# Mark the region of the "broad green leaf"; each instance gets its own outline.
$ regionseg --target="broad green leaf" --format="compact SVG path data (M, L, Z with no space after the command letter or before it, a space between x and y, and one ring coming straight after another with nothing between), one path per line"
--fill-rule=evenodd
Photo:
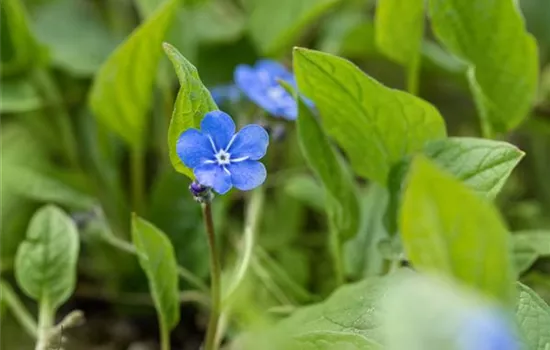
M34 19L32 25L36 38L50 49L51 58L54 65L76 76L89 76L94 74L116 46L117 40L113 38L109 32L107 25L103 20L98 8L95 4L83 1L63 0L55 0L42 4L34 10L32 15Z
M396 62L406 66L417 64L420 55L424 26L424 0L378 0L376 9L375 24L375 34L376 42L381 52Z
M161 328L171 330L178 324L180 316L179 313L179 294L177 265L173 247L170 241L163 232L148 222L134 215L132 219L132 240L136 248L140 265L145 272L149 281L149 286L158 315L161 326Z
M534 98L537 86L538 58L536 42L526 30L522 18L515 0L475 0L430 0L430 11L432 27L439 40L453 53L470 64L468 75L471 89L485 130L503 132L513 129L527 116Z
M354 185L352 177L345 164L325 135L314 115L302 99L298 97L298 111L297 128L300 147L304 157L323 185L326 195L326 207L331 224L331 228L335 229L343 240L348 240L357 234L360 218L360 211L358 199L356 193L358 189Z
M499 193L513 169L523 157L524 153L515 146L505 142L474 138L462 137L453 137L428 143L423 152L436 163L475 191L488 198L493 199Z
M161 45L167 30L173 18L178 4L178 0L167 0L160 8L144 22L116 49L102 66L94 79L90 94L90 105L96 117L102 123L134 147L141 146L144 141L148 113L151 106L153 85L157 74L157 69L161 56Z
M518 282L517 285L519 291L519 295L516 307L516 318L524 339L528 345L528 349L537 350L547 350L550 346L550 308L541 297L528 287Z
M249 21L248 26L249 33L255 45L263 55L277 55L282 53L286 49L290 48L293 42L301 35L303 30L342 0L250 0L245 3Z
M426 158L419 156L412 163L408 182L403 197L400 218L400 230L407 257L418 270L448 276L456 279L504 303L511 302L514 298L513 287L514 274L510 253L510 239L509 234L496 209L486 200L481 198L449 174L441 170Z
M21 0L3 0L0 5L0 34L1 38L0 43L1 47L0 51L1 63L2 67L1 71L2 77L17 75L26 72L34 66L40 63L43 59L44 54L32 34L29 28L27 14Z
M36 88L29 79L22 78L16 78L12 79L3 79L2 84L0 84L0 113L20 113L40 109L43 105L43 100Z
M76 267L79 250L79 238L77 229L71 218L60 209L52 205L48 205L38 210L32 218L28 228L26 238L20 245L17 252L15 262L15 276L20 287L29 297L57 308L70 297L74 290L76 282Z
M218 109L208 90L202 83L195 67L172 46L164 42L163 46L166 53L173 65L180 83L180 88L176 100L168 132L168 143L170 159L176 171L184 174L191 178L194 178L192 171L183 164L176 152L176 147L177 141L182 132L190 128L199 126L200 122L206 113Z
M389 286L410 275L410 271L398 271L390 276L369 278L357 283L342 286L321 303L300 308L289 317L280 322L264 334L253 335L253 339L245 343L244 349L287 349L292 350L297 349L306 350L353 349L369 350L374 349L382 349L382 337L379 320L382 314L381 305L382 299L388 291Z
M347 60L327 54L297 47L294 51L294 70L300 92L314 101L320 113L324 129L343 149L349 158L353 169L361 175L385 185L391 167L405 156L421 149L426 141L444 138L446 134L444 121L438 111L426 101L404 92L387 88L361 71L357 66Z
M285 183L284 192L290 196L301 201L301 202L320 213L324 213L326 206L326 196L324 188L312 177L304 174L291 176L285 179Z
M58 204L80 209L92 209L97 203L93 198L72 188L68 185L57 179L46 174L27 167L16 165L11 165L7 168L3 169L3 185L9 186L11 190L20 195L27 198L43 202L53 202Z
M199 6L195 9L191 9L191 17L193 21L194 33L202 43L214 44L234 41L241 37L245 29L245 17L241 10L231 2L223 0L206 1L202 6Z
M514 256L518 273L520 274L528 270L531 266L539 257L550 256L550 231L535 230L531 231L523 231L515 232L512 237Z

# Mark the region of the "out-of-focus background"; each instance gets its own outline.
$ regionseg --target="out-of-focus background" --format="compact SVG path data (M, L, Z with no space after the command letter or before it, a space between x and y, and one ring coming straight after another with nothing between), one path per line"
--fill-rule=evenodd
M44 203L58 203L78 224L81 243L76 292L60 311L58 317L75 308L86 312L86 325L68 331L69 349L155 349L158 339L157 320L144 275L134 254L129 253L129 215L134 209L165 232L174 245L178 263L207 283L208 279L208 255L199 208L188 192L189 180L172 169L167 152L166 133L178 87L177 75L159 47L135 50L135 58L157 51L163 55L157 74L151 110L146 113L147 124L142 169L145 196L138 209L132 197L130 149L125 142L96 120L88 104L91 84L103 62L162 1L152 0L3 0L1 11L1 206L1 278L10 283L33 313L37 306L17 289L13 274L15 252L25 234L31 215ZM208 89L232 83L234 67L266 57L276 59L291 67L292 46L312 48L348 58L373 77L390 87L405 89L405 69L382 55L375 46L373 20L375 1L362 0L182 0L165 40L177 48L196 68ZM275 317L330 292L326 225L320 188L301 158L292 123L286 123L285 143L272 146L277 157L266 182L267 198L259 231L258 252L252 266L256 311L270 312ZM550 69L546 69L550 58L550 2L546 0L519 0L528 29L537 39L541 66L541 84L536 105L526 123L502 138L527 152L496 201L512 231L541 230L531 241L517 243L515 252L522 280L550 302L550 241L546 236L550 230ZM422 47L419 95L436 106L445 118L450 136L480 136L479 122L464 72L466 67L437 44L428 26ZM375 275L387 268L387 261L394 257L386 241L385 212L386 192L358 178L363 187L360 196L368 215L361 233L347 246L348 277L354 279ZM182 280L181 322L172 334L173 349L198 349L204 335L207 312L195 287ZM237 192L216 199L215 219L226 265L233 264L243 226L243 195ZM33 341L1 304L1 349L32 349ZM245 100L222 108L237 113L249 107ZM140 85L140 71L135 71L135 84ZM230 324L229 336L239 328Z

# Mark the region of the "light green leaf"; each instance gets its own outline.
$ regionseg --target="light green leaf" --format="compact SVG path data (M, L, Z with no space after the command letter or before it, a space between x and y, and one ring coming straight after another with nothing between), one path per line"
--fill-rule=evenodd
M535 292L525 285L518 282L517 285L519 292L519 296L516 308L516 318L524 339L528 345L528 349L537 350L547 350L550 345L550 307Z
M376 9L375 24L375 34L376 42L381 52L398 63L408 65L417 60L420 53L420 51L424 28L424 0L378 0Z
M198 35L200 41L204 43L212 44L228 42L232 42L241 37L245 29L245 15L233 3L223 0L206 1L203 5L191 10L194 27L194 35Z
M513 287L514 275L510 252L510 241L509 234L496 209L487 201L479 196L448 174L420 155L412 162L408 183L403 196L400 218L400 230L407 257L418 270L444 275L458 280L504 303L514 300Z
M160 8L143 23L118 47L102 66L95 78L90 93L90 105L97 119L134 147L141 146L144 140L148 113L151 106L153 85L157 74L157 69L161 56L161 45L167 30L173 18L178 4L178 0L167 0Z
M0 84L0 112L5 113L20 113L40 109L43 104L40 94L30 80L23 78L17 79L3 79L2 84Z
M356 195L357 190L350 173L342 159L337 153L325 135L314 115L301 98L298 98L298 112L297 127L300 147L305 159L322 183L326 194L327 211L332 228L336 230L341 239L346 240L351 238L357 234L360 218L360 212L358 199Z
M485 130L489 132L493 130L503 132L513 129L527 116L536 92L538 68L538 58L536 42L526 30L515 0L475 0L430 0L430 12L433 29L439 40L455 55L470 63L468 77L473 95Z
M170 159L176 171L184 174L193 179L194 177L192 171L183 164L176 152L176 147L177 141L182 132L190 128L199 126L200 122L206 113L218 109L208 90L202 83L195 67L172 46L164 42L163 48L173 65L180 82L180 87L175 104L168 132L168 143Z
M45 3L39 6L33 13L33 21L32 26L38 40L47 46L50 50L51 58L54 65L71 73L76 76L88 76L93 75L116 46L117 42L110 34L106 24L102 20L101 14L95 4L83 1L63 0L57 0Z
M303 174L291 176L285 179L285 184L284 191L290 196L301 201L301 202L320 213L324 213L326 206L325 190L313 177Z
M391 167L405 156L421 149L426 141L444 138L446 134L444 122L440 114L433 106L421 99L401 91L391 89L384 86L364 73L352 63L342 58L319 52L296 47L294 51L294 69L300 92L313 100L320 113L324 130L337 141L349 157L353 169L360 175L385 185Z
M58 204L80 209L91 209L97 204L95 200L89 196L74 189L57 179L46 174L30 168L13 164L3 170L3 185L8 186L16 193L27 198L43 202L53 202Z
M1 73L3 77L18 75L26 72L34 66L41 63L44 59L42 50L37 43L29 28L27 14L21 0L3 0L0 5L0 19L1 27L0 34L1 38L0 43L0 53L2 69Z
M453 137L428 143L423 152L440 166L452 174L476 192L491 199L495 198L502 188L511 172L523 157L524 153L515 146L505 142L474 138L462 137Z
M159 320L161 325L161 329L172 329L179 323L179 294L177 265L173 247L170 241L163 232L148 222L135 215L132 217L132 240L137 250L140 265L145 272L149 281L149 286L158 315Z
M249 0L245 4L248 14L249 21L248 26L249 33L253 41L259 50L263 55L277 55L289 48L302 33L304 29L342 0Z
M515 232L512 237L514 256L518 273L521 274L529 269L534 262L540 257L546 256L550 256L550 231L534 230L532 231L523 231Z
M79 250L79 239L77 229L71 218L60 209L52 205L48 205L38 210L31 220L25 240L20 245L17 252L15 262L15 276L20 287L29 297L41 302L46 303L56 308L68 299L74 291L76 280L76 267Z

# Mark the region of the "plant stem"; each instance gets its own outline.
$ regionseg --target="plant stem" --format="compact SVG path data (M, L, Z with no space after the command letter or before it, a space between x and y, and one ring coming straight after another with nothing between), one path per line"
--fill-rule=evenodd
M209 322L205 342L205 350L216 350L216 337L218 321L220 316L221 296L221 271L216 242L212 217L211 202L206 202L201 204L203 217L210 250L211 296L211 309Z
M37 338L38 332L38 327L36 321L30 313L25 307L21 301L11 287L6 283L0 281L0 300L6 304L20 324L27 333L34 338Z
M414 95L418 95L419 85L419 80L421 57L419 53L413 60L409 65L407 69L407 90L410 94Z
M162 321L160 324L160 332L161 350L170 350L170 332L168 327L166 327ZM161 315L159 315L159 319L162 319Z
M144 170L145 172L144 163L144 155L140 146L133 146L131 150L131 155L130 163L131 169L132 195L132 199L133 207L134 211L139 214L143 214L144 204Z
M49 341L50 340L49 333L50 328L53 326L54 318L54 311L52 306L47 298L42 298L39 303L38 328L38 339L36 345L35 350L47 350Z
M329 236L329 244L330 252L332 257L335 277L336 285L339 286L343 285L345 281L344 278L344 271L342 254L341 250L342 250L339 234L338 230L335 229L332 224L329 224L330 228Z

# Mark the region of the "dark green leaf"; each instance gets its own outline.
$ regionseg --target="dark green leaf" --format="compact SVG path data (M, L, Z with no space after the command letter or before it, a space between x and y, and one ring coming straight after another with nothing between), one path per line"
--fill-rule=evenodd
M385 185L391 167L405 156L421 149L426 141L443 138L446 134L444 122L438 111L427 102L404 92L387 88L364 73L355 65L344 59L320 52L299 48L294 50L294 68L299 90L314 101L317 108L320 112L323 126L327 133L334 138L347 154L353 168L359 175L367 177Z
M0 113L20 113L40 109L43 104L42 98L36 88L30 80L23 78L16 78L12 79L3 79L2 84L0 84Z
M550 231L534 230L532 231L522 231L516 232L512 235L512 239L514 251L514 256L518 273L520 274L528 270L531 266L539 257L550 256Z
M297 125L300 147L305 159L321 181L325 190L328 216L332 223L330 226L336 230L343 240L349 239L357 234L360 218L360 212L358 199L356 195L357 190L350 173L345 164L325 135L314 115L299 97L298 102L298 114Z
M193 127L197 127L204 116L207 112L218 109L209 92L202 83L195 67L172 46L164 42L163 46L166 53L173 65L180 82L180 87L175 104L168 132L168 143L170 159L176 171L184 174L193 179L194 177L192 171L183 164L176 152L176 147L177 141L182 132Z
M250 0L245 3L249 18L248 28L252 39L262 54L267 55L276 55L282 53L285 49L289 48L295 40L309 24L313 23L318 18L329 10L341 0Z
M428 143L425 148L424 153L436 163L462 181L469 187L482 195L492 199L499 193L513 169L523 157L524 153L515 146L505 142L465 137L454 137Z
M148 113L151 106L153 85L157 74L157 69L161 56L161 45L168 27L171 23L178 4L178 0L167 0L160 8L143 23L118 47L102 66L95 78L90 93L90 105L97 119L130 144L136 147L141 145L144 139Z
M517 286L519 291L519 296L516 308L516 315L518 323L524 339L527 343L528 349L537 350L547 350L550 346L550 307L535 292L525 285L518 282Z
M513 287L514 274L510 253L510 239L509 234L496 209L487 201L479 196L448 174L420 155L413 161L406 189L403 196L400 219L400 230L407 257L417 269L454 278L504 303L508 303L514 300Z
M537 47L534 39L525 29L516 1L512 0L473 0L430 0L430 12L433 29L439 40L455 55L470 63L468 77L484 128L488 130L492 129L502 132L513 129L527 116L534 98L537 86L538 62Z
M162 328L171 330L176 326L179 321L179 293L177 265L173 247L170 241L163 232L148 222L134 215L132 219L132 239L137 251L140 265L145 272L149 281L149 286Z
M26 238L19 247L16 255L15 266L15 274L18 284L25 293L36 300L47 304L54 308L58 307L70 297L74 290L76 282L76 267L79 250L79 238L77 229L70 217L57 207L49 205L37 211L30 222Z

